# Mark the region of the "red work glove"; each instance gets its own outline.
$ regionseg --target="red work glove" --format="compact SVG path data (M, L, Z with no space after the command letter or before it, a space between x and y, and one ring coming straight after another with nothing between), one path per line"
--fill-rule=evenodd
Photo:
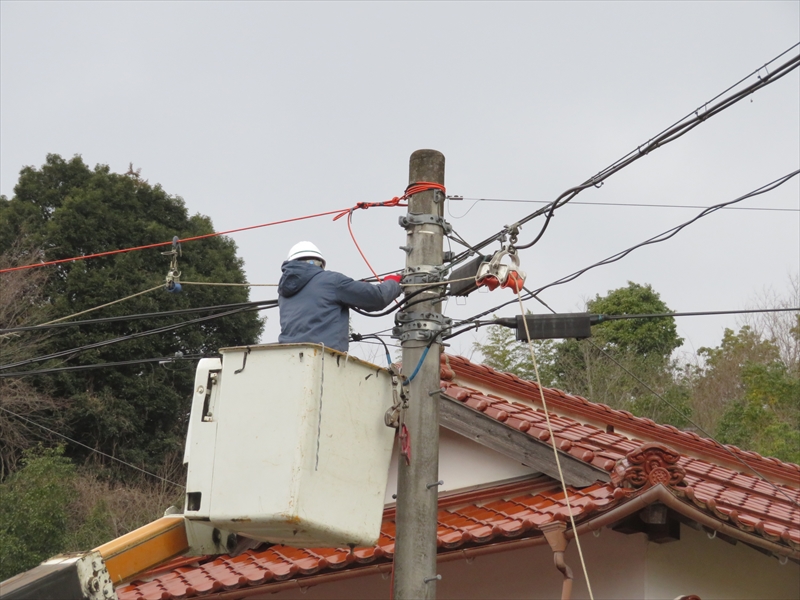
M394 281L398 283L399 284L400 283L402 279L402 275L398 274L392 274L384 276L383 280L386 281Z

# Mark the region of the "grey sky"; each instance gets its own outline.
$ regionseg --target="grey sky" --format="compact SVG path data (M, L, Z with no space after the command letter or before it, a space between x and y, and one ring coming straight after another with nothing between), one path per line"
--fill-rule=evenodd
M800 2L476 3L1 2L0 9L0 192L10 197L21 166L42 164L48 151L125 171L131 161L147 179L184 198L190 211L206 214L222 230L392 198L406 187L409 154L419 148L435 148L446 154L448 193L472 197L549 200L597 172L800 40ZM542 295L558 311L581 310L584 300L632 281L652 284L673 310L719 310L746 307L768 286L783 293L800 270L800 212L721 211L698 222L668 242L646 249ZM709 205L730 200L798 168L800 161L800 80L796 71L609 179L603 188L584 191L578 201ZM538 287L691 218L697 210L574 205L561 209L540 243L521 254L530 285ZM331 267L358 278L369 274L348 236L345 222L324 219L234 234L251 283L275 283L288 247L303 238L317 242ZM377 271L402 268L404 233L396 223L402 209L373 209L355 214L353 230ZM447 218L467 240L478 241L539 206L495 203L472 203L452 201ZM687 350L719 343L724 327L736 327L736 317L679 319ZM471 296L463 307L450 300L446 313L461 319L513 297L508 289ZM776 191L741 205L800 208L800 189L797 178ZM390 327L393 320L356 318L353 326L362 333ZM455 339L451 351L469 355L473 334ZM277 338L277 314L270 312L264 342ZM529 241L542 223L537 219L522 230L521 241ZM253 299L275 297L274 288L255 288Z

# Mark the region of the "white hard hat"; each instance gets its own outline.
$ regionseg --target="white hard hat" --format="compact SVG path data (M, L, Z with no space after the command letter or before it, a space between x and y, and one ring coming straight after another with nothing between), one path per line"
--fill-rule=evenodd
M289 252L286 260L289 261L303 259L315 259L321 261L324 269L326 261L319 250L316 245L308 241L301 241L294 245Z

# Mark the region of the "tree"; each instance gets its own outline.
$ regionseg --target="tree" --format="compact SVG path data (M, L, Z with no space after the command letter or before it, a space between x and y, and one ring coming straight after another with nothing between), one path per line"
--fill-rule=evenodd
M58 441L52 433L29 423L33 421L52 429L61 427L58 410L61 406L53 398L36 390L25 379L13 378L0 378L0 478L1 482L9 472L15 470L24 450L34 445L37 440L53 443ZM2 279L2 291L0 295L0 327L9 328L36 324L45 320L48 313L41 300L41 287L47 278L44 270L27 273L17 271L10 273ZM41 350L43 339L42 333L22 335L9 333L0 335L0 365L34 356ZM40 257L41 253L25 245L22 239L16 244L0 254L0 269L20 266Z
M731 401L722 415L717 430L717 439L722 443L732 444L789 462L800 464L800 386L800 378L791 375L785 365L778 360L766 364L748 363L742 368L741 376L744 389L743 398Z
M10 248L20 237L44 251L45 260L55 260L118 249L213 233L212 221L204 215L189 215L182 199L144 181L132 167L127 174L115 174L102 164L90 169L78 155L67 161L52 153L41 168L23 167L13 199L0 198L0 251ZM181 451L193 381L193 369L187 365L164 367L140 365L41 376L31 380L37 390L67 401L70 406L64 415L70 425L69 434L89 446L137 464L155 468L169 453ZM65 317L151 288L163 282L170 262L160 254L164 247L48 266L49 277L42 288L42 300L54 318ZM122 342L38 366L93 364L185 354L211 354L221 347L256 343L264 325L254 312L244 312L163 334ZM125 315L248 301L249 290L243 287L185 286L183 292L171 295L162 289L132 298L93 313L92 317ZM178 262L184 281L244 283L243 264L231 239L213 237L188 243ZM192 317L179 317L169 321L162 319L127 320L59 330L43 344L43 353L82 347L97 341L123 336ZM82 451L70 446L69 455L78 456Z
M23 462L24 466L0 485L0 580L6 579L17 573L33 567L62 549L66 539L68 519L68 507L74 496L73 482L76 470L70 460L63 456L63 446L52 449L40 449L36 451L27 451Z
M499 371L512 373L523 379L534 381L537 377L532 362L529 348L527 343L517 341L514 331L505 327L497 326L492 326L487 329L486 343L474 342L473 347L483 355L483 363ZM548 387L553 385L553 379L551 368L555 344L554 340L533 340L533 346L542 385Z
M674 318L640 319L607 321L593 327L593 337L588 340L564 340L541 345L537 358L544 383L607 405L628 410L633 413L680 426L685 425L686 419L667 406L647 389L652 388L686 414L690 412L687 389L676 379L671 354L684 341L678 336ZM598 295L587 303L586 310L591 313L608 315L623 314L651 314L672 312L651 287L630 282L627 287L609 291L606 296ZM476 344L489 365L502 370L508 370L524 378L531 378L532 369L527 348L511 343L511 334L499 328L489 328L487 344ZM624 369L634 373L644 384L631 377Z

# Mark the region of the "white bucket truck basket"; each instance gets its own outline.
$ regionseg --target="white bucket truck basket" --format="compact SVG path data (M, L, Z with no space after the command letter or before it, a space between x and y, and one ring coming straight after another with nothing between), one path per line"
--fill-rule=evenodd
M392 404L391 374L385 369L316 344L283 344L221 349L222 359L201 359L197 369L184 462L188 463L185 515L190 548L199 554L231 551L236 539L232 533L263 541L309 547L333 547L374 544L379 537L386 486L395 430L384 425L384 414Z

